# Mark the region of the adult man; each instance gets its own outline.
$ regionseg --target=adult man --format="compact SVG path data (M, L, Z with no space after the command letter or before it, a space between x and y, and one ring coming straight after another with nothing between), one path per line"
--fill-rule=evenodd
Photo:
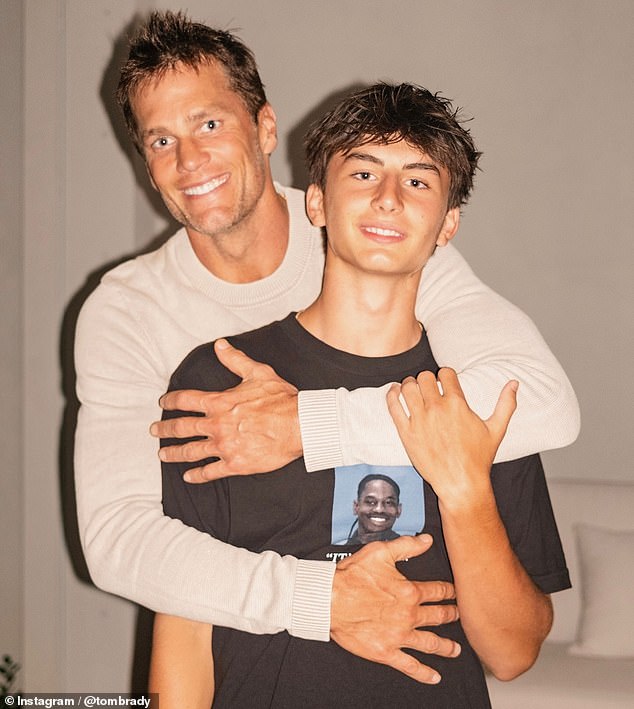
M145 159L150 178L176 219L186 226L158 251L127 263L109 273L84 306L77 327L76 358L78 395L81 401L76 448L77 503L82 540L89 568L97 585L157 610L255 632L287 630L300 637L327 640L331 635L353 652L389 663L424 681L430 672L399 649L403 647L429 647L430 636L412 629L453 619L451 606L418 606L453 594L448 584L407 584L395 570L392 548L363 554L344 568L269 553L256 555L223 544L163 516L156 446L146 433L149 422L158 417L157 402L182 357L199 343L261 325L310 304L319 291L324 261L320 235L305 219L303 193L273 185L268 157L276 145L275 114L266 99L251 52L234 37L169 13L154 13L132 41L129 59L123 67L118 95L135 144ZM481 285L453 250L431 262L421 300L422 312L439 359L460 369L471 400L486 410L502 384L514 372L530 395L524 403L527 420L511 437L514 458L523 452L566 444L576 435L574 396L562 371L526 318ZM212 474L274 470L304 453L311 469L321 469L344 457L380 463L366 448L367 411L380 420L367 402L353 412L343 391L303 393L301 440L297 420L297 390L265 366L258 366L231 350L224 350L223 358L245 381L231 393L182 398L181 409L210 412L195 425L206 439L189 445L182 454L193 460L219 454ZM412 556L428 548L424 540L412 540L393 553ZM399 594L410 599L410 614L389 612ZM431 638L440 654L454 654L455 644ZM185 421L166 435L192 435ZM376 621L374 609L380 606L389 631ZM377 595L370 599L366 589L370 576ZM393 457L381 442L378 457ZM218 418L210 406L228 413ZM357 436L364 446L347 444ZM379 564L372 554L387 554ZM383 402L381 391L368 394ZM381 441L390 436L385 423ZM398 454L409 460L399 443Z
M194 631L191 621L157 618L158 647L153 662L151 690L160 692L163 705L187 703L193 688L203 707L211 702L201 692L215 674L214 709L275 709L283 707L364 709L369 706L490 708L480 658L498 678L511 679L532 665L553 620L548 593L569 587L568 576L538 456L490 467L515 405L514 386L505 387L493 416L485 423L467 408L454 372L441 371L442 396L432 370L405 381L402 388L412 419L401 408L396 391L390 392L390 406L408 451L425 484L412 467L403 474L421 484L406 502L424 512L420 529L434 537L434 547L424 557L406 560L402 571L411 579L455 579L460 620L442 629L462 646L461 656L442 662L442 683L430 687L341 651L337 645L306 642L282 633L264 637L213 627L213 658L209 634ZM437 369L414 309L422 268L436 247L446 245L458 229L460 205L467 201L478 157L469 134L459 124L449 102L415 86L378 84L343 99L310 130L306 141L311 183L307 193L307 209L313 223L328 230L323 292L306 310L232 340L252 356L266 361L296 386L366 385L404 376L424 360L426 370ZM308 473L300 459L268 475L224 478L204 486L189 486L181 477L188 464L163 464L164 510L208 533L255 551L267 548L312 559L327 558L333 551L330 520L334 514L337 480L352 471L339 469ZM218 389L233 386L236 377L217 362L211 343L197 347L176 370L170 386ZM395 489L388 475L374 481ZM363 541L355 539L347 551L354 552Z
M361 479L358 486L357 495L353 503L353 513L356 519L348 535L347 544L366 544L372 541L385 541L397 538L399 536L393 529L394 524L401 514L402 508L400 501L400 489L397 483L389 476L376 473L370 473Z

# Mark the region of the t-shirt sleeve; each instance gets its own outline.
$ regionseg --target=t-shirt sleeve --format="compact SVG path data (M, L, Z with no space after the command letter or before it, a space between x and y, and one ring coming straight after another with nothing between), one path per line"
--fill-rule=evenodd
M229 502L226 480L221 480L200 484L191 484L184 481L183 474L190 468L213 462L213 457L204 460L192 462L161 463L162 477L162 501L164 513L171 518L178 519L187 525L212 536L222 541L226 541L228 536ZM185 358L171 377L167 391L184 389L225 390L238 382L237 377L220 365L210 343L197 348ZM177 410L164 410L162 416L163 420L187 416L199 416L197 412L188 412ZM197 439L161 439L161 447L176 444L183 444Z
M518 558L533 581L542 592L548 594L572 587L552 507L542 464L538 454L519 459L494 465L491 473L493 487L499 511L511 544Z

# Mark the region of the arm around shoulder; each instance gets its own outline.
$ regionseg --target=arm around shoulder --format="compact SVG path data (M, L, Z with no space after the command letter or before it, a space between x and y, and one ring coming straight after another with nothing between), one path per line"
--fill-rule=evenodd
M509 379L519 380L518 407L496 457L496 462L514 459L540 451L566 446L573 442L579 433L580 421L579 406L569 379L530 318L518 308L490 289L475 276L466 262L452 244L438 249L424 270L419 297L419 314L426 328L434 355L439 365L454 368L458 373L461 385L471 408L483 418L490 416L501 389Z
M529 317L480 281L454 247L450 244L438 249L424 270L417 305L417 314L425 326L434 356L439 366L454 368L470 407L482 418L490 417L501 390L509 380L519 380L518 407L495 458L496 462L512 460L534 453L569 445L577 438L581 426L578 401L568 377ZM351 392L342 389L329 392L299 392L299 414L307 468L313 470L362 462L399 465L409 464L409 460L391 421L385 401L387 387L380 389L361 389Z

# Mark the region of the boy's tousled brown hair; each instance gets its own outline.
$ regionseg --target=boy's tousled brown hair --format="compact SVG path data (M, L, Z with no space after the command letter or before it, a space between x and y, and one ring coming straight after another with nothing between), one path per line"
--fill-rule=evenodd
M346 154L356 147L371 143L388 144L402 140L425 153L447 170L450 176L449 209L465 204L472 190L474 176L481 153L477 151L469 131L463 127L458 110L454 110L450 101L419 86L412 84L390 84L382 82L346 96L309 129L305 139L306 158L310 181L325 189L327 165L336 153Z

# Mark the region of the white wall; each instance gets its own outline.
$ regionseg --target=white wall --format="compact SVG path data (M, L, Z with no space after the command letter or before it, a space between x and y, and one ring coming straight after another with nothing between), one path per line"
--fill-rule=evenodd
M634 153L631 133L634 6L630 0L535 0L530 4L514 0L402 0L392 4L371 0L330 0L298 2L235 0L190 0L186 5L193 17L237 31L256 53L270 99L280 118L281 144L273 165L280 180L302 183L301 170L291 169L285 144L288 135L296 146L308 115L335 90L381 78L417 82L452 98L475 118L471 128L485 154L472 205L467 208L457 244L483 279L526 310L536 321L570 375L582 405L583 433L574 447L545 456L550 476L634 479L632 440L629 430L634 345L629 307L632 300L632 230L626 197L634 193ZM3 470L2 492L20 461L24 488L14 481L6 489L24 518L24 556L14 562L21 583L1 588L0 603L17 609L23 637L9 628L16 649L23 643L23 687L30 691L121 690L130 685L134 607L100 593L82 581L82 563L76 552L70 463L73 412L71 339L75 314L98 269L150 243L168 224L154 209L141 170L124 138L111 99L122 30L138 9L177 7L170 3L94 0L9 0L2 8L3 46L16 63L17 52L4 46L5 26L19 28L20 6L24 6L24 116L15 102L2 101L3 123L25 133L24 170L25 213L21 230L15 226L19 208L12 202L6 207L14 222L8 236L2 233L3 282L5 250L20 276L10 287L14 316L3 320L0 340L15 339L7 360L14 385L9 402L14 415L23 401L21 425L1 439L13 442L10 470ZM23 429L25 444L15 445Z
M20 0L9 0L3 5L0 25L0 95L11 111L1 110L3 127L0 133L0 304L0 389L2 396L0 419L0 448L2 452L2 467L0 471L0 557L2 565L2 580L0 584L0 659L5 652L16 658L23 656L22 634L24 562L24 539L21 502L23 498L22 461L22 421L21 416L22 392L21 381L23 350L21 336L23 317L23 249L21 235L23 212L23 159L22 91L23 83L21 56L22 38L22 14Z

